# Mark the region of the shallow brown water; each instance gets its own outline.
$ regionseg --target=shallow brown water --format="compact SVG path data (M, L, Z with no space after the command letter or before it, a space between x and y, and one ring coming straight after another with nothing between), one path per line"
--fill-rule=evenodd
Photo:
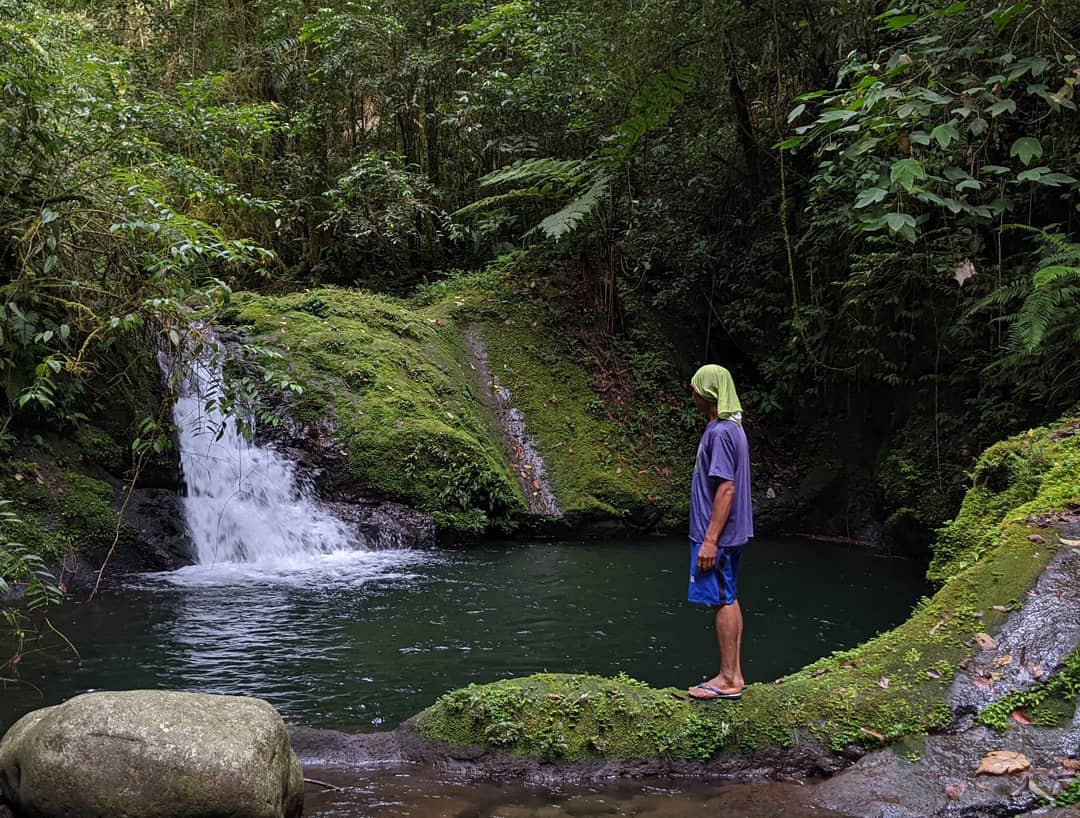
M842 818L840 813L817 808L808 803L814 784L765 782L755 783L714 783L698 781L632 781L586 786L502 784L467 782L445 777L430 769L405 767L377 768L364 771L306 767L304 776L342 788L336 791L308 783L305 818L597 818L604 816L643 816L647 818Z

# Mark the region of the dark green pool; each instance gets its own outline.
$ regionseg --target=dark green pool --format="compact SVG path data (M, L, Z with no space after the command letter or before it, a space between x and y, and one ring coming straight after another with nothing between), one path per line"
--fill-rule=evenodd
M195 567L173 575L117 579L96 601L66 604L52 619L79 650L79 657L56 646L26 658L20 668L21 684L0 689L0 733L26 711L93 689L162 688L258 696L271 701L290 722L349 730L388 729L423 708L445 691L468 684L541 671L627 674L655 685L687 685L715 672L716 658L709 614L685 603L688 552L683 540L641 539L590 544L578 543L495 545L439 551L383 551L331 556L317 565L281 565L269 573ZM761 540L747 546L740 589L745 616L744 670L749 681L771 680L822 655L854 644L903 620L924 589L919 565L816 543Z

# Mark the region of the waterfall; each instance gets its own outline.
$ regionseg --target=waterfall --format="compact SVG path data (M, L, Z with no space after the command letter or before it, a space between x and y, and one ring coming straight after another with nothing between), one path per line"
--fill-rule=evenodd
M238 430L235 418L225 415L219 408L222 375L219 366L200 361L194 363L174 408L174 421L179 430L180 459L187 491L183 504L198 566L237 567L267 571L293 571L346 553L367 552L365 539L318 503L309 489L298 480L294 463L270 446L247 440Z

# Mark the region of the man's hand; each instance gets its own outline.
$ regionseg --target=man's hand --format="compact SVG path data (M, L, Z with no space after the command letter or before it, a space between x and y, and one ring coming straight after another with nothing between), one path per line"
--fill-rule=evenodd
M699 573L704 573L713 569L716 565L718 549L716 542L703 542L699 550L697 560L697 568Z

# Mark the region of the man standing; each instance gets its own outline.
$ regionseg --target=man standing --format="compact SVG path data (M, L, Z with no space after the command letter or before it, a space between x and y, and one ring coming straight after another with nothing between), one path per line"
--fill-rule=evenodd
M708 420L698 448L691 486L689 602L713 607L720 654L720 671L716 676L688 689L694 699L740 699L745 682L741 671L740 654L743 620L737 593L736 582L743 546L753 536L748 445L742 425L741 407L730 373L720 365L705 365L697 371L691 381L695 406Z

